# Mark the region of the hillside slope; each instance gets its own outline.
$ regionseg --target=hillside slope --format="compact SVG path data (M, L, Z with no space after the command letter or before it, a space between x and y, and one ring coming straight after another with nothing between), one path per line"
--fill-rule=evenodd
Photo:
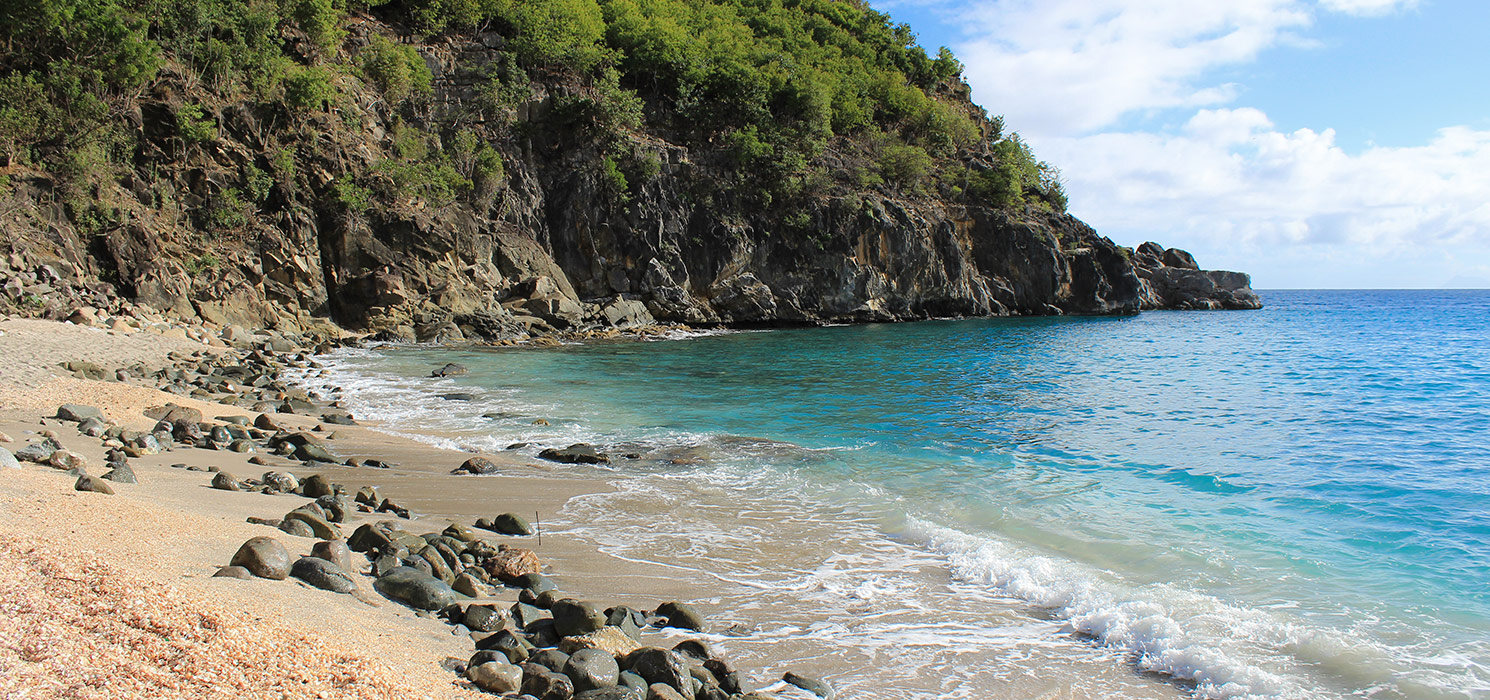
M945 49L929 58L907 28L857 2L826 0L400 0L342 4L326 0L28 0L10 5L0 25L8 49L0 66L0 245L9 246L1 304L28 314L66 316L73 304L100 303L110 292L180 316L247 325L301 325L318 318L400 339L506 338L562 330L669 322L764 325L1017 314L1126 313L1145 308L1256 308L1245 274L1201 272L1182 251L1120 248L1066 213L1058 173L969 101L959 62ZM50 276L74 291L68 299L36 293Z

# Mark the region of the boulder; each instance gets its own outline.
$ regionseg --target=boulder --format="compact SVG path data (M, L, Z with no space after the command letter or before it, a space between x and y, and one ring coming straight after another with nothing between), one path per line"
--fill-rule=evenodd
M509 630L502 630L479 640L476 645L477 650L495 651L501 653L510 663L517 664L525 662L533 649L532 645Z
M691 678L686 661L681 655L670 650L656 647L643 647L626 655L623 660L622 667L640 676L649 684L660 683L679 689L691 688Z
M534 529L526 520L516 513L504 513L495 517L491 523L491 530L503 534L517 536L530 536L534 534Z
M81 423L91 418L103 421L104 417L100 409L90 406L75 404L63 404L57 410L55 418L66 421Z
M331 561L315 556L299 558L290 569L290 575L318 588L339 593L350 593L356 590L356 583L348 572Z
M543 459L563 463L595 464L608 463L610 459L608 454L599 452L591 445L584 443L576 443L567 448L561 449L550 448L542 450L537 456Z
M213 477L211 483L211 487L215 489L230 491L242 491L241 483L229 473L219 471Z
M80 475L74 486L74 490L82 492L92 492L106 494L114 494L113 490L106 482L87 475Z
M345 541L339 540L325 540L319 541L312 546L311 555L328 561L349 572L355 571L352 554Z
M333 494L334 490L333 486L326 477L320 474L315 474L305 479L301 483L301 494L309 498L313 498L317 499L321 497Z
M644 700L644 695L632 688L621 686L614 686L595 689L575 694L571 700Z
M705 625L704 618L689 606L678 602L668 602L658 607L657 615L665 619L665 626L691 630L700 632L705 631Z
M430 376L434 378L463 375L467 374L469 370L464 366L457 363L447 363L446 365L431 372Z
M300 484L298 480L294 475L284 472L274 471L263 473L261 479L264 484L276 491L286 493L296 493L300 488Z
M375 581L374 588L385 596L414 608L423 610L438 611L458 601L458 594L447 584L427 574L406 566L395 568Z
M283 519L284 522L300 521L308 526L315 537L325 540L341 539L342 535L338 528L314 513L304 509L296 509L286 514Z
M677 690L669 686L658 683L649 685L646 700L690 700Z
M537 664L529 663L523 665L524 675L522 690L524 694L540 700L570 700L574 693L574 687L572 681L563 674Z
M567 653L574 653L583 649L599 649L618 657L622 657L640 648L641 644L617 627L611 626L606 626L596 631L588 634L563 637L559 649Z
M46 461L55 468L66 470L78 469L80 470L86 468L87 463L85 458L81 455L67 450L60 449L53 452Z
M282 520L275 526L280 530L286 533L297 537L312 538L316 537L315 531L305 522L298 520Z
M742 692L742 688L738 672L725 661L718 659L708 659L703 662L704 668L710 672L721 689L732 694L738 694Z
M0 448L0 469L20 469L20 464L16 457L8 450L4 448Z
M555 673L562 674L563 670L567 664L570 655L557 649L551 648L541 648L530 656L530 663L538 664Z
M52 455L61 448L60 444L48 437L41 442L27 445L16 451L14 455L18 460L44 464L48 463Z
M788 684L805 690L825 700L832 700L835 694L830 684L820 679L801 675L792 672L788 672L783 676L782 681Z
M124 463L120 462L115 462L111 470L105 473L101 478L117 483L133 484L137 484L137 478L131 467Z
M594 648L579 650L571 654L563 672L572 682L577 692L609 687L617 686L620 669L615 657L608 652Z
M555 602L551 610L555 622L556 630L561 637L584 635L599 631L606 626L606 618L602 611L590 603L571 598L565 598Z
M245 567L234 565L222 567L212 576L216 577L231 578L246 580L253 579L253 574Z
M476 686L488 692L502 694L519 692L522 688L523 682L523 671L517 666L499 661L490 661L467 669L466 675Z
M470 605L463 613L462 623L471 630L483 632L493 632L501 628L508 618L504 611L492 605Z
M494 474L498 472L498 468L494 463L487 459L480 457L474 457L467 460L458 467L452 470L451 474L471 474L475 475L488 474Z
M538 573L540 569L540 562L536 554L531 550L505 547L500 550L486 562L488 573L493 577L504 582L516 579L526 574Z
M247 540L238 550L230 561L231 565L243 567L259 577L277 580L282 580L288 577L290 568L290 561L288 552L282 544L273 538L262 536Z
M166 405L148 408L142 412L145 416L157 421L174 425L183 422L196 424L203 420L203 413L195 408L183 407L173 403L167 403Z

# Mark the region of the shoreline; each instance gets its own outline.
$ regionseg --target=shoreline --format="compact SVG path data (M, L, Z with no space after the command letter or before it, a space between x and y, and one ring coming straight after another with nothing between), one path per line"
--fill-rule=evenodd
M542 465L503 454L487 455L501 471L520 470L521 476L452 476L450 469L473 456L382 433L365 426L326 424L309 416L273 414L273 422L321 436L343 458L377 459L401 465L386 469L330 465L308 466L257 450L245 453L178 446L158 454L132 454L127 460L139 484L111 483L114 495L74 492L75 475L24 461L20 470L0 469L0 579L12 592L6 631L11 642L0 646L0 666L17 685L4 689L6 698L30 692L86 697L111 666L121 668L115 692L191 696L143 649L132 648L100 657L94 651L111 645L109 637L80 632L65 646L76 653L39 657L25 650L44 629L42 611L60 604L55 600L31 600L18 593L86 564L95 577L152 592L171 618L196 620L160 634L183 635L204 619L196 610L213 610L213 625L268 645L283 638L309 650L323 667L328 654L360 672L324 687L308 681L290 696L375 697L397 692L418 697L481 697L456 671L474 650L472 635L376 594L372 579L353 573L355 594L341 595L289 580L213 578L243 541L266 534L284 544L292 555L306 554L315 541L247 522L252 517L271 518L307 503L302 496L217 490L209 484L223 471L236 478L280 469L304 478L316 473L345 487L348 498L366 485L416 511L459 490L472 509L489 508L489 513L554 513L574 495L607 491L606 482L549 475ZM201 344L173 331L162 334L97 329L57 322L5 319L0 326L0 430L15 441L0 445L13 452L51 433L63 449L82 455L85 472L97 479L109 454L101 439L80 434L78 424L45 417L67 402L98 405L107 421L132 430L148 430L154 422L141 411L169 403L201 411L203 426L224 425L217 416L254 420L259 412L159 391L141 376L122 383L47 374L73 349L97 366L144 366L146 376L194 353L213 358L244 352ZM556 532L543 532L540 546L534 537L505 537L483 532L481 540L533 549L559 589L603 605L652 610L664 602L691 599L660 567L617 559ZM254 659L255 666L283 666L279 672L244 678L235 692L275 691L274 678L306 676L300 657L282 653ZM221 654L215 645L227 632L188 641L175 640L177 658ZM683 636L643 625L634 643L670 648ZM419 515L398 523L410 532L441 531L454 519ZM353 513L339 527L345 537L361 526L389 519L390 513ZM95 609L111 596L110 590L71 592L75 608ZM518 588L481 589L496 595L473 600L511 606ZM367 571L368 561L354 553L354 568ZM247 623L232 610L254 610ZM29 686L49 678L58 682L44 688ZM652 595L617 595L619 591L649 591ZM81 686L64 680L86 677ZM232 652L219 661L233 665Z

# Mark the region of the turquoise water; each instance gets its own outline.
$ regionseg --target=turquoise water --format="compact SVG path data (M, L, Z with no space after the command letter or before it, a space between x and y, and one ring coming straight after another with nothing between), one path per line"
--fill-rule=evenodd
M611 524L590 536L620 554L658 553L720 570L745 589L849 590L847 597L892 611L917 602L919 631L929 630L926 575L902 586L896 566L907 558L942 571L960 596L1027 610L1036 625L1021 644L1055 644L1053 654L1107 654L1105 662L1178 681L1182 693L1205 697L1490 697L1490 291L1277 291L1260 312L1153 312L1134 317L973 320L735 333L671 341L486 352L394 347L341 353L331 364L355 411L410 432L440 431L469 446L497 450L517 440L552 446L582 440L641 455L602 472L623 494L574 504L564 516L575 531L600 518ZM760 537L790 545L811 534L808 525L733 532L747 509L843 520L841 543L809 542L834 556L800 561L800 581L752 568ZM442 381L420 378L446 360L468 364L472 374ZM829 638L847 646L910 628L899 626ZM674 542L658 516L698 537ZM436 393L475 391L476 401L448 401ZM860 697L933 697L884 691Z

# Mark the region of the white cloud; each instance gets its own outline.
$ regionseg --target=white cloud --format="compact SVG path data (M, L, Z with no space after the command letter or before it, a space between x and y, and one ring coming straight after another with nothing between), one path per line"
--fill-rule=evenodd
M1361 16L1379 16L1400 10L1414 8L1419 4L1417 0L1321 0L1320 4L1327 10Z
M1458 127L1441 129L1430 143L1413 147L1374 147L1353 156L1335 144L1332 130L1279 132L1261 111L1246 108L1200 110L1176 133L1114 133L1047 139L1036 144L1042 156L1060 164L1067 175L1073 212L1119 242L1133 244L1150 239L1193 250L1203 264L1258 272L1261 286L1443 286L1456 277L1465 282L1490 278L1490 132Z

